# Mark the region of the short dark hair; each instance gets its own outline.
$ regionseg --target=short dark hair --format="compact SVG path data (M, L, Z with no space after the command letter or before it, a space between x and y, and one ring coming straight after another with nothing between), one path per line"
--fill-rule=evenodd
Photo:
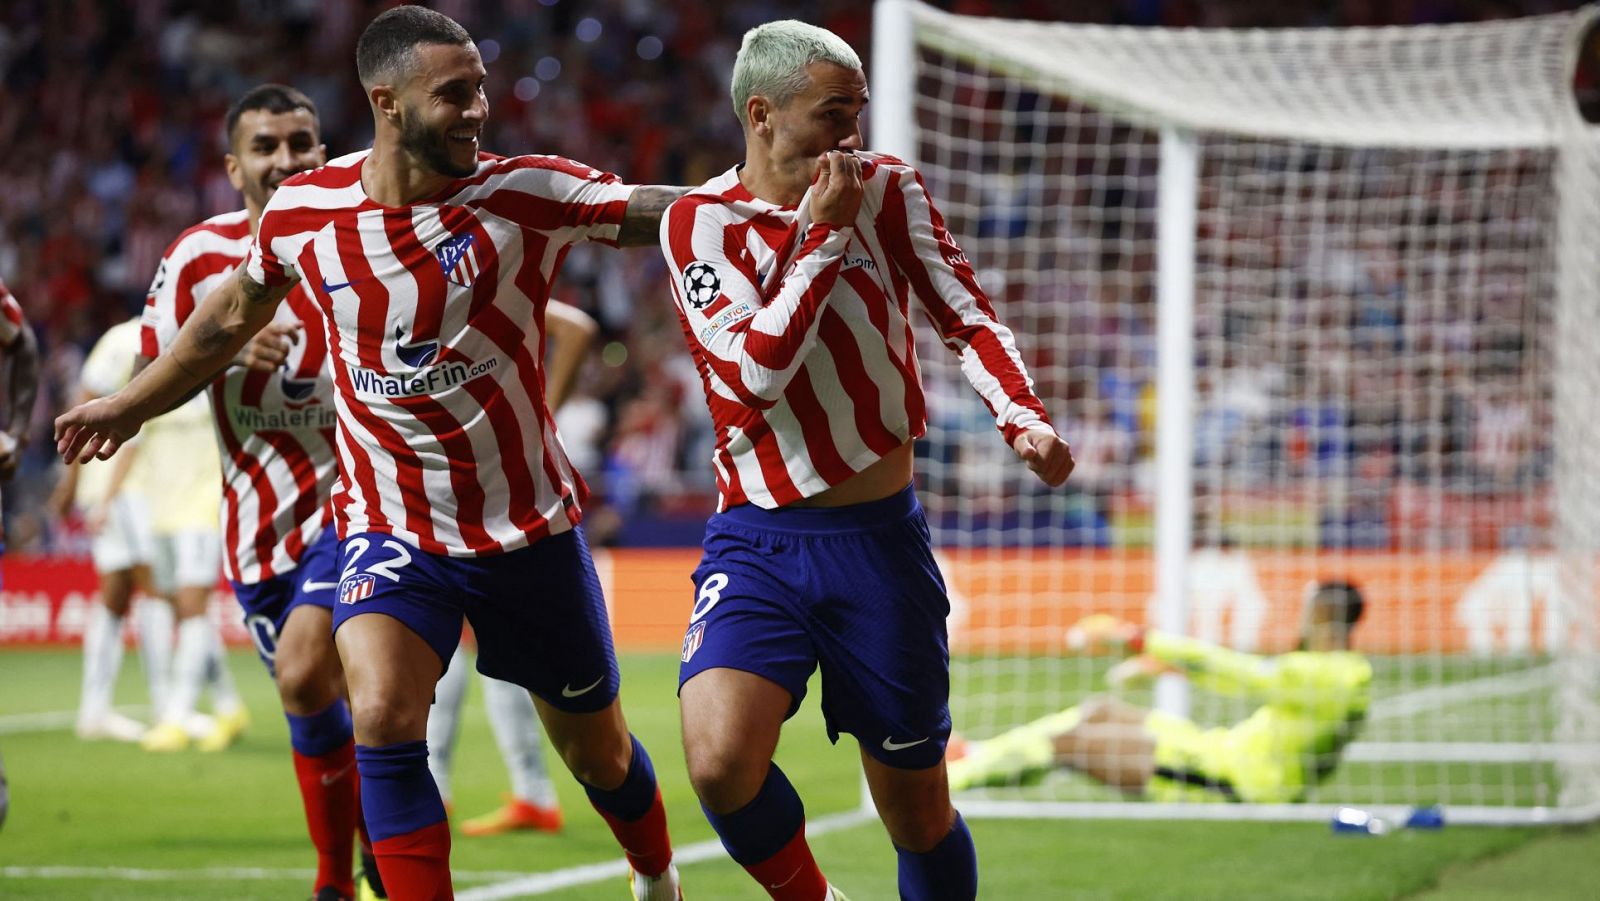
M471 37L461 25L446 15L420 6L406 5L388 10L375 18L365 29L358 40L356 55L358 77L364 87L394 81L410 64L416 44L464 45L472 43Z
M280 84L266 83L252 88L234 102L227 111L225 119L225 136L230 147L234 144L235 130L244 112L263 110L275 114L286 113L301 109L309 112L320 133L320 123L314 102L306 95L295 88Z
M1319 605L1325 605L1334 612L1333 620L1343 623L1347 630L1354 627L1364 614L1365 604L1363 596L1354 584L1341 580L1326 580L1318 584L1313 595L1313 602Z

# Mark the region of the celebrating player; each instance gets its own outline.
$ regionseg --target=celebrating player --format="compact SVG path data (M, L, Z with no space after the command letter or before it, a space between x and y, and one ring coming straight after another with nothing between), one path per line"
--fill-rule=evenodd
M489 723L511 781L511 791L504 805L486 814L461 822L461 832L468 836L487 836L515 830L558 832L563 821L554 785L546 768L542 734L530 694L511 683L481 675L484 701ZM546 349L536 351L546 354L546 398L552 412L558 411L574 387L579 369L600 326L591 316L574 307L551 299L546 308ZM464 647L458 646L436 688L428 720L429 767L447 810L451 805L451 771L468 681L468 656Z
M970 833L950 804L943 761L950 728L946 596L923 515L912 489L912 441L926 431L925 405L910 325L913 298L952 349L1019 458L1051 487L1062 484L1073 466L1069 448L1053 430L1017 353L913 168L886 156L862 153L858 118L869 93L857 54L834 34L800 22L783 20L748 31L735 61L732 96L746 139L746 160L673 204L662 237L683 327L702 377L715 426L719 512L709 520L680 674L681 709L690 777L709 819L729 852L777 900L842 897L826 883L805 842L801 798L771 758L784 720L798 708L812 670L821 666L828 732L855 734L873 798L898 852L900 894L907 899L970 899L976 895L977 863Z
M1304 603L1300 650L1266 658L1141 628L1102 614L1087 618L1068 634L1074 648L1134 653L1112 671L1114 682L1173 671L1210 690L1260 699L1263 705L1244 721L1230 727L1203 728L1186 719L1157 711L1148 711L1111 698L1097 698L976 744L949 767L952 789L1025 783L1058 766L1075 769L1105 784L1151 800L1280 803L1302 800L1308 788L1329 775L1363 722L1368 706L1372 669L1363 656L1351 650L1351 633L1366 608L1361 593L1349 582L1331 581L1311 586Z
M349 776L355 753L342 671L331 635L331 611L337 579L337 544L328 503L336 473L331 381L325 368L326 344L318 328L319 314L307 292L297 286L226 372L209 383L223 468L224 569L244 610L246 627L275 682L288 723L295 770L318 864L314 887L317 898L348 898L356 892L351 863L359 812L355 780ZM225 118L228 176L245 200L245 209L211 218L185 231L168 249L149 292L143 323L141 368L173 351L180 329L214 288L227 282L248 253L265 207L284 180L326 161L313 101L293 88L268 83L249 90L235 102Z
M674 189L631 186L582 164L545 155L499 159L479 154L479 135L486 119L485 71L471 36L452 19L417 6L399 6L376 17L358 40L357 68L374 116L374 146L284 182L265 209L246 265L205 299L164 354L121 393L66 413L57 422L58 449L64 457L107 456L149 416L221 368L273 315L294 284L304 283L321 313L336 389L340 483L334 496L343 565L332 624L353 707L361 801L385 884L396 899L450 898L449 833L437 788L427 770L426 721L433 687L460 637L464 613L479 637L479 670L532 690L549 738L627 852L637 899L671 899L679 895L666 821L649 756L628 731L618 701L619 678L604 601L578 522L586 488L560 448L543 395L541 360L524 337L541 331L549 288L566 248L582 240L641 245L653 239Z

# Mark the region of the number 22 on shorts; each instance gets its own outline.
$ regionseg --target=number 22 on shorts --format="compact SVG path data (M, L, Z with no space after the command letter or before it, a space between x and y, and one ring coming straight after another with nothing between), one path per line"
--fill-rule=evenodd
M409 549L399 542L391 539L383 541L381 548L392 551L396 554L389 559L376 561L368 564L363 571L358 570L358 561L372 545L365 537L355 537L347 543L347 563L341 575L339 594L339 603L352 604L371 596L376 586L376 578L380 576L391 581L398 582L401 576L395 571L410 564L413 559Z

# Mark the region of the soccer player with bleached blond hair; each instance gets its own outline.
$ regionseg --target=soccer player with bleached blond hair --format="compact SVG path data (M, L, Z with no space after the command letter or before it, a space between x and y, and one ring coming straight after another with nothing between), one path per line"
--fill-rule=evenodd
M550 156L499 157L479 151L487 116L486 71L472 37L454 19L419 6L402 4L375 17L358 40L355 63L374 118L374 145L283 181L264 210L245 265L204 299L165 351L121 392L66 412L57 422L58 451L66 458L108 457L152 415L213 375L268 322L296 284L312 295L333 381L339 479L333 497L341 564L331 626L349 690L362 809L385 887L396 901L451 898L450 835L440 794L427 768L426 723L434 688L469 619L479 640L478 669L531 691L550 740L626 853L636 901L674 901L680 894L665 814L649 755L629 731L619 701L620 681L604 599L579 523L587 489L560 446L548 407L540 346L549 291L569 247L586 240L619 246L652 243L674 189L633 185L581 163Z
M812 671L822 671L822 707L831 737L854 734L874 801L898 853L900 895L907 899L973 899L977 891L977 855L968 829L950 804L944 762L949 726L948 597L932 554L928 526L912 487L913 441L926 432L926 406L911 324L915 311L930 321L992 413L997 429L1025 465L1049 486L1060 486L1074 466L1070 450L1050 424L1009 331L998 319L915 169L895 158L863 151L859 120L869 93L858 55L838 36L805 23L781 20L747 32L733 68L732 100L745 134L745 160L672 204L661 239L685 336L702 377L717 437L713 461L721 498L707 525L702 562L693 575L697 593L681 654L680 701L689 773L703 808L730 855L779 901L820 901L844 897L824 877L805 842L802 799L772 758L783 723L800 706Z

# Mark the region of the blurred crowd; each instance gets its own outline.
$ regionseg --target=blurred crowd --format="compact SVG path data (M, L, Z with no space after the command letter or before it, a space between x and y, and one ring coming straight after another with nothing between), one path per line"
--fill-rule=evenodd
M233 98L260 81L294 84L317 101L330 158L368 145L371 120L352 65L355 37L388 0L7 0L0 12L0 274L22 303L45 348L43 383L23 471L5 495L8 544L25 551L69 547L72 527L42 513L55 475L49 424L72 398L84 351L107 327L136 313L164 248L182 229L207 216L242 206L223 171L222 115ZM643 183L698 184L740 159L742 139L726 95L733 59L743 31L766 20L795 16L829 28L860 49L870 72L871 5L860 0L679 0L436 0L429 5L458 19L475 37L489 72L487 150L562 154ZM1352 459L1389 478L1418 453L1445 454L1455 467L1486 467L1508 484L1523 484L1543 466L1523 375L1530 313L1510 272L1472 317L1454 316L1449 305L1425 304L1427 341L1491 345L1471 359L1516 358L1482 371L1433 352L1423 375L1448 409L1423 411L1442 425L1418 430L1421 451L1394 438L1362 444L1364 434L1400 435L1402 430L1366 428L1358 411L1324 410L1333 400L1388 390L1396 399L1379 413L1391 423L1408 412L1400 370L1360 369L1368 384L1304 388L1323 369L1296 367L1292 341L1283 361L1239 360L1218 345L1201 391L1200 463L1227 456L1265 479ZM590 525L594 540L621 539L647 514L701 516L712 506L709 421L655 252L580 249L567 262L556 296L591 313L603 326L596 350L562 426L569 451L606 498ZM1061 301L1025 323L1030 329L1061 332L1024 341L1046 396L1085 461L1077 492L1094 499L1102 526L1118 491L1136 491L1150 448L1151 259L1044 260L1047 266L1114 266L1130 289L1096 300L1104 285L999 285L999 301L1027 289L1033 303ZM1556 0L1233 0L945 0L932 4L966 14L1167 26L1349 26L1481 20L1573 8ZM1403 273L1384 266L1393 236L1378 230L1368 246L1333 248L1317 268L1332 275L1293 286L1297 296L1360 297L1359 302L1301 306L1293 322L1276 313L1227 318L1227 329L1313 329L1320 309L1340 310L1358 344L1415 332L1418 307L1406 311ZM979 259L1007 254L1004 206L952 219ZM1246 234L1227 246L1207 252L1221 259L1266 236ZM1123 201L1146 226L1154 215L1148 197ZM1320 349L1396 358L1391 346ZM1256 431L1265 409L1290 427ZM935 426L948 429L963 416L957 403Z

